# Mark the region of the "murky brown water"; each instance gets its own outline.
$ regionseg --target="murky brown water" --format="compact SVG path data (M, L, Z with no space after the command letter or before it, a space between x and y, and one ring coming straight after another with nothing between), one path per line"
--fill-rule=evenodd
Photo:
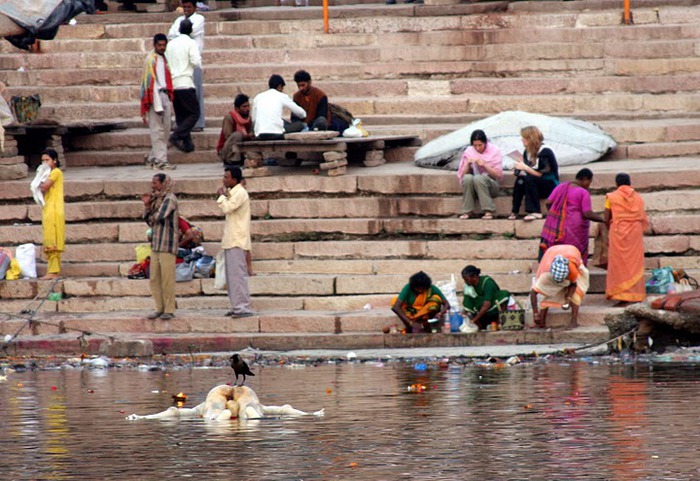
M326 409L326 417L206 424L200 420L125 422L125 414L158 412L171 405L171 395L181 390L188 394L190 407L201 401L212 386L230 381L230 369L185 369L150 372L127 369L14 372L0 386L0 471L4 480L65 479L107 480L224 479L259 480L651 480L700 480L700 422L700 366L597 365L580 362L568 364L542 363L500 368L472 366L454 366L417 371L412 364L343 364L301 368L255 367L257 375L248 381L265 404L290 404L304 410ZM428 388L423 393L407 392L407 386L420 383Z

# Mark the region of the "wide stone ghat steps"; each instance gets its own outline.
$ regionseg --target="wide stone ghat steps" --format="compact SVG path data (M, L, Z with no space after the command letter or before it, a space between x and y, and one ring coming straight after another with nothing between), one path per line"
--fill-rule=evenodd
M359 116L411 114L429 108L444 114L486 114L514 108L557 114L581 114L614 111L669 113L694 112L697 64L695 53L697 11L672 6L635 11L635 27L619 26L619 10L585 12L527 13L509 11L467 15L475 5L449 7L439 16L433 8L429 16L421 16L422 8L390 9L380 6L369 12L375 17L334 18L332 36L319 33L319 19L278 20L275 13L243 11L238 21L221 21L222 13L209 14L206 60L207 114L217 120L225 113L238 86L252 94L264 88L264 81L273 70L288 76L301 66L309 68L320 86L329 81L329 92ZM112 119L135 119L138 106L136 86L149 37L169 24L161 14L155 23L119 24L81 23L61 30L58 41L44 42L44 55L9 53L0 57L6 78L15 92L45 92L44 101L61 120ZM388 90L367 92L377 79L405 77L411 81L382 84ZM338 79L361 86L334 85ZM65 87L42 91L42 86L59 87ZM85 16L85 22L102 21ZM680 77L673 82L661 76Z
M64 276L55 289L65 296L63 300L46 304L43 311L52 312L70 326L118 332L206 332L228 332L243 329L255 332L375 332L394 321L387 304L415 271L426 270L436 280L448 279L470 263L475 263L522 299L530 285L542 221L530 223L500 219L491 221L455 219L460 200L454 173L416 168L410 164L395 163L371 170L352 167L350 174L337 179L295 174L293 169L277 168L273 177L249 179L247 186L253 199L253 256L256 275L250 279L254 307L261 316L239 323L222 319L229 302L224 291L215 289L211 278L178 284L178 319L165 325L142 319L151 306L147 281L129 280L124 277L135 256L134 246L144 242L146 226L140 219L141 205L136 196L147 189L151 173L141 168L67 169L66 178L67 245L64 260ZM608 189L619 167L632 172L633 183L643 193L652 226L645 240L648 269L665 265L687 268L693 275L700 266L700 227L696 213L700 208L700 194L696 158L685 163L642 166L623 161L593 163L595 189ZM173 173L183 213L205 230L207 253L218 252L223 223L212 194L220 183L218 165L184 166ZM30 203L26 182L6 182L0 196L3 202L0 246L41 241L40 210ZM19 281L0 283L3 312L17 313L48 286L49 282ZM600 326L612 303L603 300L605 272L593 268L590 298L582 313L581 325ZM498 215L505 215L510 209L506 191L498 200ZM552 327L567 325L567 313L556 312L551 319ZM602 190L594 191L594 209L602 210ZM19 321L3 321L3 332L12 332ZM563 168L563 179L571 179L578 167ZM13 225L30 221L34 225Z

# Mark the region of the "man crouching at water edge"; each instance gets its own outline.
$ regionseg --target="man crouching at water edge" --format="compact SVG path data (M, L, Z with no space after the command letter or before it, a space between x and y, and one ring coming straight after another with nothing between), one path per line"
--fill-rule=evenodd
M424 271L420 271L409 278L409 283L405 285L399 295L392 300L392 310L404 324L407 333L431 332L430 319L441 319L449 308L449 304L445 297L438 287L434 286L430 277Z
M219 421L237 418L241 420L260 419L266 415L287 416L304 416L309 415L324 416L324 409L311 413L298 410L287 404L282 406L266 406L261 404L255 392L247 386L239 386L219 385L210 390L206 397L205 401L193 408L178 408L173 406L162 412L155 414L142 416L135 414L126 417L127 420L187 418L202 418L208 421Z
M535 282L530 293L530 297L536 326L540 328L546 328L546 320L549 307L560 307L566 310L571 308L571 319L569 327L574 328L578 326L577 321L580 306L589 286L589 272L583 262L581 254L577 248L572 245L563 244L549 247L545 252L538 269ZM537 294L543 295L539 310L537 303Z

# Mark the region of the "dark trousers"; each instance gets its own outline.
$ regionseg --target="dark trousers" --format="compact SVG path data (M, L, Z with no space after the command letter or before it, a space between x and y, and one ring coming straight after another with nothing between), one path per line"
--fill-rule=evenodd
M523 197L525 197L525 211L528 213L541 213L540 200L548 197L556 186L554 181L530 175L516 177L514 188L512 210L513 214L518 214L521 206Z
M298 121L290 122L284 119L284 129L285 133L290 133L301 132L305 125L302 121ZM256 136L256 140L264 141L277 140L284 140L284 134L262 133Z
M182 141L187 148L194 148L191 136L191 132L195 125L199 117L199 104L195 88L190 89L178 89L174 90L174 95L173 106L175 111L176 121L177 125L171 136L171 140L177 140Z

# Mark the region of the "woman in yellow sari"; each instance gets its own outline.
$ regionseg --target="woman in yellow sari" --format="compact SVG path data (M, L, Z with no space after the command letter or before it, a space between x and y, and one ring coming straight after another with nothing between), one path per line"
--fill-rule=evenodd
M441 319L449 308L449 304L440 289L433 285L430 277L424 271L420 271L409 278L409 283L405 285L400 294L392 300L392 310L404 324L407 333L432 332L428 320L434 318Z
M63 175L61 170L57 152L52 149L47 149L42 152L41 160L51 168L50 177L39 186L44 196L45 203L42 214L43 242L43 249L48 261L47 274L41 279L54 279L59 277L61 268L61 255L65 247L65 219Z
M606 286L606 298L626 302L642 302L646 297L644 274L644 255L643 234L648 225L648 219L644 209L644 203L641 197L631 186L631 180L629 174L621 173L616 176L617 190L606 195L605 217L606 223L609 227L609 247Z

